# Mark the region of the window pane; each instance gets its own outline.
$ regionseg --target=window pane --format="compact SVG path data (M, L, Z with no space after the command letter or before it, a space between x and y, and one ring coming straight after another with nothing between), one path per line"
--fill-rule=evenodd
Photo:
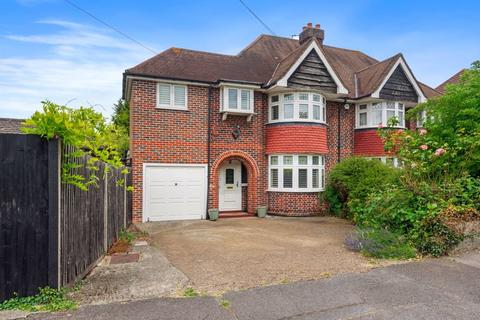
M174 102L175 106L185 106L186 104L186 88L182 86L174 86Z
M313 119L316 120L320 120L320 106L318 105L313 105Z
M366 110L367 109L367 105L360 105L359 108L361 110Z
M293 186L293 169L283 169L283 188L292 188Z
M270 182L270 187L273 188L278 188L278 169L271 169Z
M237 96L237 89L228 89L228 108L233 109L237 109L237 101L238 97Z
M359 125L362 126L366 126L367 124L367 113L360 113L359 116Z
M399 125L402 126L406 125L405 124L404 117L404 113L403 111L399 111L398 114Z
M395 111L393 110L387 110L387 121L394 117L395 117Z
M294 108L293 104L285 104L284 107L284 119L292 119L294 111L293 113Z
M326 122L326 106L322 106L322 118L321 120L325 122Z
M320 178L321 184L321 188L324 189L325 187L325 169L321 169L321 174Z
M381 104L375 103L373 104L372 105L372 125L378 125L382 124L383 108Z
M300 93L299 96L299 100L308 100L308 94L306 93Z
M308 157L306 156L298 156L298 164L301 165L307 165L308 163Z
M277 95L271 97L271 102L278 102L279 100L279 96Z
M234 184L234 169L228 168L225 171L225 183L228 184Z
M398 109L400 110L404 110L404 104L400 103L398 103Z
M171 100L170 99L170 85L159 84L158 87L158 100L159 98L158 104L163 105L170 105Z
M298 172L298 187L301 188L307 188L307 175L308 169L299 169Z
M284 101L292 101L293 99L293 94L285 94L284 97Z
M394 110L395 108L395 103L393 102L388 102L386 103L387 109L391 109Z
M308 119L308 104L300 104L299 107L299 118L302 119Z
M293 156L283 156L283 164L286 165L292 165L293 163Z
M314 94L313 95L313 101L318 102L320 102L320 95Z
M313 156L312 159L312 164L314 165L318 165L319 163L319 156Z
M312 169L312 188L319 188L319 169Z
M271 120L278 120L279 118L279 107L278 105L274 105L272 106L271 107Z
M250 91L248 90L241 90L241 109L244 110L249 110L250 108Z
M270 164L273 165L278 165L278 156L271 156L270 159Z

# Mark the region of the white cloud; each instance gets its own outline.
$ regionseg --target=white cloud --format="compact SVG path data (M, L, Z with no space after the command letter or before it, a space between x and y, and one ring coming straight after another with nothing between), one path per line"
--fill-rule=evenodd
M40 21L40 23L58 26L59 30L49 34L21 35L9 35L3 37L15 43L21 42L44 46L47 50L39 50L38 54L20 57L0 57L0 99L2 103L0 110L0 117L27 117L40 108L40 101L48 99L60 104L66 103L70 101L69 105L75 107L82 105L92 105L107 116L111 115L112 105L121 95L122 74L124 70L140 62L151 55L143 49L107 30L73 22L56 20Z

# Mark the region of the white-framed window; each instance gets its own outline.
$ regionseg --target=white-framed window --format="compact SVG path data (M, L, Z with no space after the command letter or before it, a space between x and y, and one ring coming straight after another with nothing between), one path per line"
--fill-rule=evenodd
M391 157L384 156L380 157L368 157L368 159L373 160L379 161L383 163L391 166L396 168L401 167L403 166L402 161L399 159L395 157Z
M222 94L222 111L229 111L235 113L254 113L254 101L253 97L254 95L252 89L245 88L227 87L223 87Z
M369 128L383 126L387 126L390 119L394 117L399 121L396 127L405 128L405 104L401 102L387 101L363 103L356 105L356 128Z
M421 110L417 115L417 127L422 129L427 119L427 114L426 110Z
M157 108L169 109L178 110L188 110L187 95L187 86L183 85L170 84L166 83L157 83Z
M269 101L269 123L282 122L294 122L292 121L326 123L326 98L320 94L311 92L292 92L288 93L270 94Z
M269 155L269 191L294 192L316 192L324 190L325 184L324 175L325 177L325 161L323 156L317 155Z

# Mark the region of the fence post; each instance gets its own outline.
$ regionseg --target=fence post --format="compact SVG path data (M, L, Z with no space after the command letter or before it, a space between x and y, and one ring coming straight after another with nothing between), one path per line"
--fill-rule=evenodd
M128 173L125 173L124 176L123 196L123 218L123 224L125 230L127 227L127 177Z
M61 141L58 139L48 141L48 218L49 216L48 226L48 285L53 288L60 288L61 284L61 215L60 211L61 205Z
M107 165L104 165L105 170L104 171L104 253L107 253L108 249L108 169Z

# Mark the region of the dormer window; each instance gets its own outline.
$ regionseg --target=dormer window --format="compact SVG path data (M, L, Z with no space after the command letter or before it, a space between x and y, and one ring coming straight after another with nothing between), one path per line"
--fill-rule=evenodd
M309 122L326 123L326 99L321 94L309 92L302 92L296 93L290 93L274 94L269 97L269 103L270 107L269 114L269 123L282 122Z
M390 119L395 118L397 119L398 123L395 127L404 128L405 126L405 107L404 103L391 101L383 101L381 102L375 102L359 104L356 107L356 128L367 128L386 127Z

